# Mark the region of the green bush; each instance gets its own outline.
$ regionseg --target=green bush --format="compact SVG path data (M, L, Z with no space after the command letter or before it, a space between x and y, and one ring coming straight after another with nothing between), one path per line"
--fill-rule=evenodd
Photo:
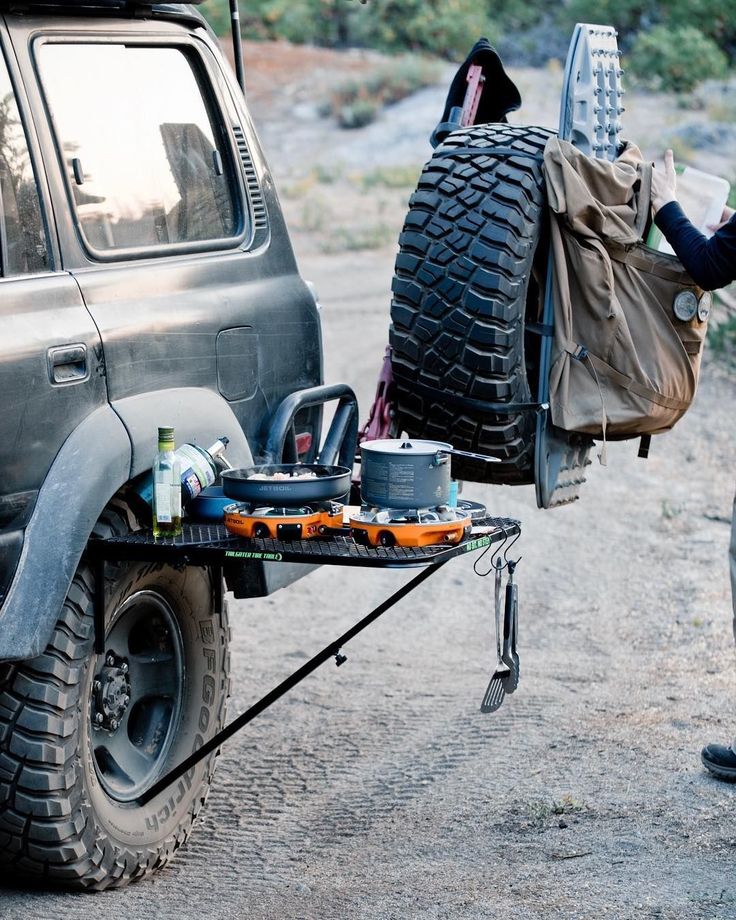
M366 98L357 98L354 102L343 105L339 107L336 113L337 120L340 127L348 129L359 128L368 125L374 121L381 106L376 101Z
M560 18L571 32L577 22L613 26L619 31L619 45L624 48L629 46L640 29L650 27L661 21L662 4L656 0L571 0L566 4L560 7Z
M545 16L552 11L551 6L548 2L537 2L526 0L494 0L493 4L488 2L487 7L491 22L492 30L513 31L519 31L536 27Z
M230 29L230 22L229 7L228 3L221 0L204 0L199 9L217 35L225 35L229 33Z
M715 42L731 61L736 57L736 0L669 0L665 3L655 0L570 0L558 7L558 21L571 31L576 22L612 25L617 29L619 46L626 52L645 37L645 33L665 25L673 34L686 27L692 27ZM695 57L695 50L687 49L688 57Z
M296 43L309 43L330 47L363 46L391 52L422 51L453 59L463 58L477 38L486 33L492 21L483 3L476 0L374 0L364 3L351 0L241 0L242 30L245 38L286 39ZM216 32L222 36L229 31L228 9L225 0L205 0L201 9ZM519 0L510 0L510 6L525 7Z
M442 73L437 61L410 55L396 57L390 66L381 67L358 79L352 79L336 86L328 106L320 107L321 114L334 114L342 128L360 128L373 121L382 107L397 102L424 86L436 83Z
M650 75L662 67L663 85L691 85L702 77L722 70L724 52L730 60L736 59L736 0L585 0L566 0L556 5L544 0L370 0L364 3L354 0L241 0L242 31L245 38L285 39L331 47L360 46L391 52L420 51L462 61L476 39L485 34L494 43L504 41L512 64L514 49L523 49L524 42L541 44L542 52L553 50L548 38L554 33L569 36L576 21L612 25L619 31L619 45L624 52L624 66L633 68L628 52L634 53L636 69ZM206 0L200 8L218 34L223 35L230 31L227 0Z
M723 316L724 311L723 304L717 302L717 295L714 313L709 324L707 335L708 347L712 353L732 371L736 371L736 316L732 314Z
M665 22L674 28L677 24L694 26L710 38L732 59L736 51L736 0L671 0L665 5L666 17Z
M485 5L474 0L371 0L365 4L355 4L359 9L352 22L352 34L356 43L389 51L422 51L455 60L464 58L477 38L486 33L491 21Z
M296 43L306 43L331 47L344 47L351 44L351 23L357 13L356 7L361 5L345 0L265 0L252 4L246 1L244 15L246 22L254 20L253 25L256 31L260 22L265 28L269 38L281 38Z
M650 32L639 34L627 59L628 66L635 75L652 88L681 92L688 92L704 79L724 77L727 71L727 58L714 42L694 26L685 26L674 29L663 26L656 26Z

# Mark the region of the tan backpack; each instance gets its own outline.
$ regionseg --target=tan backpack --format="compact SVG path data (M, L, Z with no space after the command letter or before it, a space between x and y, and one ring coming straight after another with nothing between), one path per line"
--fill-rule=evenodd
M564 430L585 433L602 440L646 436L670 429L686 411L695 395L711 297L696 286L676 257L646 247L642 239L650 213L651 164L643 162L639 149L629 143L615 162L591 158L554 136L545 147L544 165L551 218L551 242L554 264L554 304L555 324L550 385L550 404L553 423Z

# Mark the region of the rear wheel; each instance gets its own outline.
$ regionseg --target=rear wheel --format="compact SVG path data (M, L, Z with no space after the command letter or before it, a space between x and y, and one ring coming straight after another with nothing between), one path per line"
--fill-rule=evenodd
M453 475L462 479L507 483L533 482L535 412L531 405L536 394L538 350L536 337L524 334L526 322L539 316L547 247L539 245L544 226L545 206L541 158L550 130L499 124L466 128L450 134L425 167L412 198L402 234L393 283L390 342L397 397L397 428L411 436L451 441L455 447L497 457L503 462L490 464L453 456ZM493 147L501 152L452 154L452 150Z
M207 570L190 567L180 572L163 566L138 563L107 567L105 652L98 656L93 649L93 574L84 561L77 572L46 651L33 661L0 666L0 863L20 874L39 876L77 887L100 889L124 884L165 864L188 835L208 792L214 768L214 754L143 807L135 799L165 773L208 740L224 724L228 663L228 630L225 613L215 611L212 577ZM125 528L118 515L106 515L98 529L103 532L119 532Z

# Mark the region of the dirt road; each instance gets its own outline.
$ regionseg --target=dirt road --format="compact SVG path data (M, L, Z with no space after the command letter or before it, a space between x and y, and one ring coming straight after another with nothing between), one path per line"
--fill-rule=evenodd
M193 840L166 872L126 890L89 897L7 890L0 893L0 917L26 920L114 915L141 918L443 918L663 918L681 920L736 918L734 788L710 780L697 761L701 744L736 733L736 688L725 559L733 478L734 437L727 423L736 395L735 382L707 365L697 403L674 432L655 440L650 460L636 460L634 445L613 445L607 469L595 465L578 506L537 512L531 488L467 487L467 494L524 523L520 562L522 684L494 716L477 709L492 668L490 581L474 574L469 558L453 562L347 647L348 661L341 669L326 665L224 748L215 788ZM234 644L233 714L239 712L384 597L405 575L325 568L271 599L232 604ZM363 394L372 388L372 361L385 335L386 287L391 270L391 252L360 258L360 274L352 256L306 262L322 292L330 377L353 382Z
M328 663L223 749L213 794L190 843L167 871L125 890L90 896L1 889L0 916L5 920L100 917L277 920L297 918L579 920L733 920L736 916L736 788L713 781L698 764L701 745L736 734L736 684L726 562L735 450L733 428L736 381L707 361L695 406L672 433L655 439L649 461L637 460L635 444L611 445L607 469L594 463L580 503L550 512L537 511L532 489L467 486L466 495L524 523L519 549L521 685L496 715L482 715L478 707L493 667L490 579L474 575L471 559L456 560L345 648L349 661L338 670ZM401 583L402 574L324 567L295 586L266 600L233 603L233 714L241 711ZM316 253L297 235L304 275L316 283L322 299L328 379L353 383L366 410L386 336L393 247L331 255Z

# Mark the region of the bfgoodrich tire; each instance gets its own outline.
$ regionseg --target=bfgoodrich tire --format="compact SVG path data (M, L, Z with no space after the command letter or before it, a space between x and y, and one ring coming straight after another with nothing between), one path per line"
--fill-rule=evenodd
M511 484L533 482L536 373L538 342L525 332L525 323L540 316L546 245L542 245L545 204L541 157L550 132L541 128L497 124L472 127L450 134L423 170L401 233L393 286L390 341L397 398L397 429L410 435L450 441L457 448L497 457L503 462L486 464L453 456L453 474L456 478ZM477 147L479 152L455 153Z
M0 666L0 865L18 875L40 876L49 881L76 887L99 889L122 885L165 864L188 835L208 792L214 768L214 754L143 807L134 800L158 778L209 739L223 725L228 684L228 630L225 613L215 611L213 585L208 570L190 567L182 571L151 564L107 565L105 653L96 656L93 646L93 572L83 561L76 574L45 654L31 661ZM108 513L97 528L102 534L124 530L123 520Z

